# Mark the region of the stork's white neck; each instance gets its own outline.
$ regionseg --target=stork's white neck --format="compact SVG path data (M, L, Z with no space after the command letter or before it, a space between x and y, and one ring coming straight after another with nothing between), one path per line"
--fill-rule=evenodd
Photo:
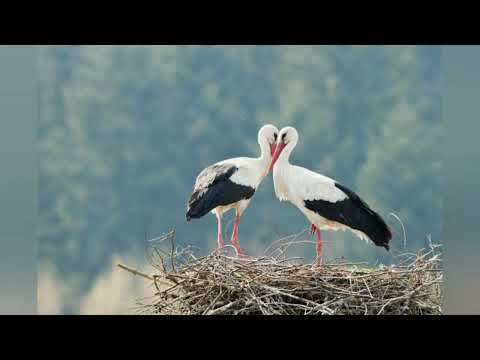
M262 170L261 179L268 175L268 169L269 169L272 158L271 150L270 145L267 139L263 137L259 142L261 152L260 157L259 157L255 159L258 165Z
M296 146L297 145L297 141L292 141L287 144L281 153L275 165L282 166L288 165L289 163L290 156L293 150Z
M259 143L261 151L260 157L258 159L263 165L264 163L266 167L269 166L272 158L270 146L267 140L266 139L262 139Z

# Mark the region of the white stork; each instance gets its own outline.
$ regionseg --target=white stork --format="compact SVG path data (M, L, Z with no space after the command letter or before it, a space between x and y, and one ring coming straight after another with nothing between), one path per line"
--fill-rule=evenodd
M188 222L193 218L200 218L209 212L216 215L218 223L218 244L219 250L223 249L224 243L222 232L222 217L225 212L231 209L236 209L236 219L231 241L240 256L246 255L239 244L238 234L241 216L248 206L257 188L270 171L270 166L273 154L275 150L278 130L274 125L265 125L258 131L258 141L261 151L260 158L239 157L221 161L204 169L197 177L193 192L188 203L186 217Z
M285 127L279 133L276 150L272 158L273 175L275 192L280 201L288 201L295 205L308 219L312 225L311 230L317 234L317 264L321 264L323 252L323 243L320 230L342 230L349 229L359 237L367 241L369 239L376 245L389 250L389 242L392 237L392 233L382 218L375 212L355 193L334 180L304 168L289 164L289 158L298 141L298 133L294 127Z

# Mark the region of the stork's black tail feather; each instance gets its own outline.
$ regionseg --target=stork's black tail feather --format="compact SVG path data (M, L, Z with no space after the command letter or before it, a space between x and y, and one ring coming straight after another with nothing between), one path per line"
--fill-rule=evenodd
M358 230L362 232L369 237L369 238L376 246L383 247L388 251L390 249L389 244L392 237L392 233L387 225L380 215L368 207L362 206L361 208L357 208L355 214L353 221L354 223L350 225L353 229Z
M305 205L308 209L317 213L327 219L347 226L353 230L360 231L370 238L374 244L389 250L389 242L392 238L392 234L389 228L383 219L374 211L357 195L346 187L336 183L334 185L346 194L347 198L341 201L333 202L322 200L304 200Z
M215 207L214 203L212 203L211 194L212 193L208 194L208 190L205 195L202 197L196 192L193 193L188 204L188 210L187 208L186 218L188 222L192 219L197 219L202 217L205 215Z
M350 220L348 225L357 230L361 231L367 235L376 246L384 247L388 252L389 248L389 243L392 238L392 232L381 216L373 210L355 193L344 186L336 183L336 187L342 190L348 197L344 208L345 213L349 215Z
M370 209L369 208L366 215L369 219L365 221L366 225L363 232L371 239L374 244L378 246L383 247L388 251L390 248L389 243L392 237L392 232L381 217L377 213Z

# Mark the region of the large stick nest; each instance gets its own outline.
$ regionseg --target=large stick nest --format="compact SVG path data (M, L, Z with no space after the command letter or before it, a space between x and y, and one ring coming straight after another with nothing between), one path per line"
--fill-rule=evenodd
M197 259L188 248L180 250L174 245L174 234L170 232L167 236L171 241L171 251L152 248L152 263L159 272L150 276L120 265L124 269L147 278L152 284L153 296L148 303L141 303L138 312L145 314L243 315L252 314L277 315L305 315L324 314L328 315L373 314L441 314L442 290L441 255L437 245L415 253L405 253L398 256L398 265L368 267L364 265L336 261L318 267L299 263L297 259L274 256L241 259L224 255L213 254Z

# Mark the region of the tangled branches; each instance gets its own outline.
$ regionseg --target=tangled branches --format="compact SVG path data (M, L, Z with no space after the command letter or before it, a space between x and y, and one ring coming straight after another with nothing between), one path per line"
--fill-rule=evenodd
M351 263L331 263L316 267L299 263L292 259L282 259L278 257L269 257L240 259L223 255L213 254L197 259L189 249L178 250L173 243L174 233L169 235L172 244L170 253L156 249L152 261L159 272L153 276L143 275L154 285L155 293L150 304L141 304L138 313L151 314L240 315L254 314L275 315L312 315L319 314L332 315L368 314L372 315L391 314L441 314L441 284L442 280L440 252L437 245L415 254L404 254L399 257L399 264L390 266L382 266L373 268Z

